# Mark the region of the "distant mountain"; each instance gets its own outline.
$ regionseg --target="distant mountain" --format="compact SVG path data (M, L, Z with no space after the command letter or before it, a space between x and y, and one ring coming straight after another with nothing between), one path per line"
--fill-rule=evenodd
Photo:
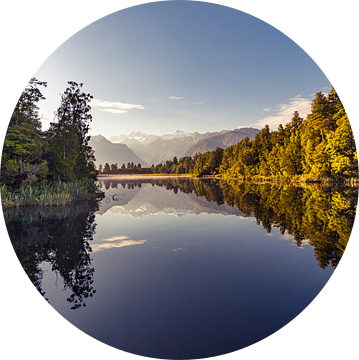
M175 138L179 138L192 135L190 133L186 133L180 130L176 130L176 131L170 133L166 133L166 134L159 136L164 140L170 140Z
M200 140L205 138L211 136L211 133L202 134L196 133L191 134L193 135L180 137L175 137L171 139L165 140L159 137L143 149L139 149L138 147L132 149L150 165L153 164L155 165L161 162L168 160L173 159L174 156L180 157L185 151Z
M95 160L96 167L100 165L101 163L103 167L105 163L109 163L109 165L117 163L119 167L129 162L133 162L135 164L139 164L144 167L148 165L145 161L140 158L125 144L119 144L111 142L101 135L91 137L89 144L93 149L95 153L96 162Z
M260 130L252 128L242 128L233 130L224 130L220 132L209 132L202 134L196 132L189 134L179 130L159 136L152 134L146 134L139 131L134 131L127 135L113 136L108 139L111 141L115 141L128 146L138 156L150 166L167 160L171 160L175 156L179 157L184 156L193 156L197 153L203 153L207 151L213 150L217 147L225 148L238 143L239 141L247 136L252 140Z
M146 162L149 163L148 159L146 160L148 148L149 145L147 145L140 141L134 138L127 138L123 140L122 140L120 144L124 144L128 146L131 150L133 150L136 155L137 155Z
M137 130L136 130L127 135L113 136L109 137L109 141L116 143L122 143L125 141L132 140L136 140L141 143L147 145L148 145L157 139L160 138L164 140L170 140L174 138L178 138L191 135L180 130L177 130L173 132L162 134L164 135L150 134L143 133Z
M253 140L256 134L260 132L260 130L253 128L243 128L230 131L225 130L216 135L214 135L205 139L202 139L188 149L182 156L193 156L197 153L203 153L208 151L212 151L219 147L223 149L236 144L241 140L247 137L251 140Z
M158 138L158 135L154 134L149 134L143 133L137 130L133 131L127 135L122 134L118 136L111 136L108 140L114 143L121 143L125 140L129 139L133 139L138 141L143 144L147 145L154 141L154 140Z

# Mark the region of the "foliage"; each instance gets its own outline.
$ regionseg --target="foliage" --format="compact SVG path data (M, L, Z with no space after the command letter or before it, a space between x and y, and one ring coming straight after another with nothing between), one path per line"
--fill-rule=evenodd
M325 150L328 155L333 175L338 177L342 174L347 177L352 177L356 174L358 161L357 152L352 150L355 149L355 142L348 118L343 109L335 115L337 129L329 134L327 144Z
M28 205L41 205L45 206L56 205L58 206L73 202L77 202L87 200L95 195L101 198L101 193L98 189L97 184L90 180L82 180L74 183L68 182L53 182L45 184L37 184L27 185L15 190L10 189L4 185L0 185L1 199L2 207L14 207Z
M51 123L49 130L44 132L41 129L41 122L39 116L37 103L45 98L38 88L47 84L32 78L20 97L12 115L5 139L1 164L1 176L0 183L3 206L18 206L28 204L57 205L82 199L85 195L80 193L84 191L89 191L97 197L99 193L94 183L97 174L94 163L94 154L92 149L88 144L90 138L87 134L89 129L89 124L92 118L89 103L93 97L81 91L82 84L69 81L69 86L61 97L61 104L56 113L57 122Z
M235 145L228 147L224 150L219 148L202 154L197 154L193 157L174 158L165 162L146 168L138 168L124 165L119 169L106 164L102 169L102 173L109 174L113 173L120 174L132 173L151 174L190 174L197 177L210 176L216 176L246 179L254 179L259 177L272 179L310 181L324 181L347 182L358 177L358 157L352 130L343 106L334 88L326 95L320 92L316 94L312 102L311 112L304 120L296 110L292 118L284 127L280 124L276 131L270 131L268 124L252 140L245 138Z
M74 82L69 82L69 86L61 97L61 104L56 113L57 122L51 123L47 134L47 143L45 156L53 170L51 174L52 178L65 181L72 181L80 179L87 178L95 180L97 174L94 163L95 158L92 148L88 145L90 137L87 135L89 130L89 124L92 120L92 116L90 113L91 108L89 104L93 96L85 93L81 90L83 84L78 84Z
M41 131L41 123L39 119L37 102L44 99L39 89L40 86L46 86L46 82L41 82L34 78L32 78L20 97L11 117L7 132L5 137L1 165L1 182L7 184L12 187L20 187L22 183L29 183L46 178L48 171L47 162L42 158L43 144L43 135Z

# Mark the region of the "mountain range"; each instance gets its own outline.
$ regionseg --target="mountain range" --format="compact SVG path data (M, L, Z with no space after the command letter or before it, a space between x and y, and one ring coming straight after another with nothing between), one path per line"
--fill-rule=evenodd
M95 151L96 165L108 163L110 164L117 163L119 167L124 163L133 162L136 164L141 163L142 166L149 166L170 160L175 156L179 158L183 156L193 156L197 153L203 153L207 151L212 151L219 147L224 149L229 146L237 144L241 140L248 136L251 141L260 130L253 128L242 128L233 130L223 130L219 132L209 132L202 134L195 132L191 134L179 130L159 136L155 134L148 134L138 131L134 131L127 135L111 136L108 140L101 135L91 137L90 144Z
M180 130L177 130L173 132L162 134L164 135L151 134L147 134L137 130L130 132L130 134L126 135L122 134L118 136L111 136L108 140L115 143L119 143L126 139L134 139L146 145L148 145L152 142L158 138L160 138L164 140L172 140L170 139L191 135L190 133L186 133Z

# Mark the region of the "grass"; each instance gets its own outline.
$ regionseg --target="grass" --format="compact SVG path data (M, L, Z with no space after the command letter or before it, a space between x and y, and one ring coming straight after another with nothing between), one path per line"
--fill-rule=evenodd
M95 197L100 197L101 195L96 184L92 181L81 181L73 183L57 182L38 185L28 185L16 190L11 190L4 185L0 186L1 202L3 207L14 207L30 205L57 206L63 205L89 199Z

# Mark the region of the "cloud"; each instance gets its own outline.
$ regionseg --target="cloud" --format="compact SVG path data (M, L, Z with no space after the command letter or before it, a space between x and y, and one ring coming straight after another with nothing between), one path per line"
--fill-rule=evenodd
M99 107L101 112L102 111L107 112L115 114L122 114L134 109L144 109L144 105L131 104L127 103L115 102L106 101L93 98L90 104L93 107Z
M102 111L110 113L118 114L122 114L127 112L127 110L114 109L110 108L103 108L105 109L100 109L100 111Z
M275 115L269 116L257 121L254 125L258 126L262 128L267 124L268 124L271 130L276 130L280 124L284 125L290 122L293 116L294 111L298 111L300 116L304 118L310 112L311 108L311 102L309 99L303 98L299 95L295 97L288 99L289 103L278 105ZM270 109L263 109L263 111L270 111Z
M143 244L148 241L144 239L142 240L134 240L130 239L126 236L113 236L113 237L105 239L102 240L102 243L98 244L91 244L92 252L98 252L104 250L115 248L119 248L127 246L138 245Z
M180 100L185 98L183 97L178 97L172 96L168 98L174 100Z
M113 237L101 240L105 242L118 241L127 240L128 238L128 236L113 236Z

